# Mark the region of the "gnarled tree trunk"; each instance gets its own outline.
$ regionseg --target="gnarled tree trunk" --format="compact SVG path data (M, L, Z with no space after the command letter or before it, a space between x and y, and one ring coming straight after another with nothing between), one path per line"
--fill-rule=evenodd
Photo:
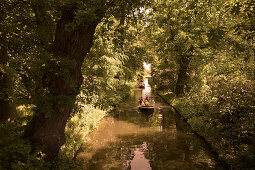
M93 37L96 27L99 21L91 22L87 23L86 25L78 26L74 29L68 31L66 28L67 24L71 23L74 19L74 9L64 9L62 12L62 18L58 21L56 30L53 53L56 58L70 62L70 67L66 68L67 70L66 76L56 75L53 71L50 80L43 82L45 87L49 90L48 96L55 97L68 103L61 103L55 99L54 100L44 101L49 108L47 108L47 112L42 109L37 109L36 114L31 123L31 130L29 135L33 142L40 144L45 146L46 160L53 160L55 159L60 148L65 142L65 129L66 123L72 111L75 102L76 96L79 92L79 89L83 80L81 70L82 65L84 58L89 51L92 45Z
M186 83L187 77L188 79L187 72L190 61L190 56L184 55L182 55L179 61L180 65L177 81L175 91L176 96L180 96L184 95L184 88Z
M187 79L188 77L187 72L192 56L194 52L194 47L195 46L191 45L188 50L186 54L184 54L180 55L179 64L179 71L176 86L175 91L175 95L179 97L184 95L184 90L185 86L187 83Z

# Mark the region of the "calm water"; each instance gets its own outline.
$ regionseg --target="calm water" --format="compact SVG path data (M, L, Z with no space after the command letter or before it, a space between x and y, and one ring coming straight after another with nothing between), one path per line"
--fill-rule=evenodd
M171 107L164 102L161 98L151 92L151 90L146 82L146 89L134 89L132 90L129 98L122 104L118 108L112 115L105 118L100 123L99 128L90 134L90 141L83 145L81 152L77 155L77 159L84 167L84 169L93 170L131 170L145 170L192 169L223 169L217 159L204 142L190 130L186 123L176 116ZM149 117L144 116L143 114L138 112L137 106L139 97L146 94L154 98L155 102L155 111L153 115Z

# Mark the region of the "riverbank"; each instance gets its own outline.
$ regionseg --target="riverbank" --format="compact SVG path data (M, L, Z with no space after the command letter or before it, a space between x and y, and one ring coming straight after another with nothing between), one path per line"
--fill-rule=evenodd
M230 144L231 140L227 141L224 135L231 134L230 130L226 128L228 124L219 120L218 114L214 114L213 110L210 105L210 101L206 102L202 100L195 102L196 96L191 97L187 96L176 98L174 93L169 90L161 91L163 90L158 90L156 85L151 79L150 83L153 88L159 96L161 96L164 100L175 108L178 114L186 120L186 121L197 134L203 138L216 153L221 160L226 163L229 168L234 169L240 169L248 167L248 168L253 167L252 160L250 159L241 161L241 156L236 153L234 154L232 145Z
M238 134L238 123L234 123L233 119L232 122L230 116L229 118L231 122L229 123L227 122L228 118L226 117L218 117L211 112L212 110L209 105L206 104L201 101L196 104L194 102L191 98L184 97L176 98L173 93L169 92L164 92L156 90L157 94L162 97L165 101L174 107L180 115L184 118L194 131L206 141L212 148L217 154L220 159L228 165L229 169L254 169L254 152L251 151L255 149L249 142L250 138L246 137L246 141L240 139L240 135L243 135L244 128L243 124L242 127L243 131ZM236 145L237 140L239 140L240 145Z
M230 165L227 163L225 159L220 156L220 152L209 142L205 135L202 135L200 131L191 123L185 114L182 114L176 106L171 104L175 101L175 103L177 99L174 98L172 93L165 93L158 91L155 92L167 103L171 106L173 107L173 111L175 112L176 116L185 121L187 124L193 131L198 136L206 143L214 155L218 158L222 165L225 169L230 169Z
M182 112L179 110L183 110L179 107L176 107L176 102L177 104L179 99L174 98L172 94L173 93L165 93L158 91L156 91L159 96L160 96L168 103L172 106L173 106L174 110L175 110L176 114L180 115L183 119L184 120L188 123L195 133L196 133L207 143L221 160L223 160L223 161L227 168L229 165L228 166L225 159L220 155L219 150L216 149L218 148L213 147L213 145L205 134L201 131L199 127L191 121L192 119ZM204 124L203 124L204 126L206 125ZM174 105L173 103L174 101Z

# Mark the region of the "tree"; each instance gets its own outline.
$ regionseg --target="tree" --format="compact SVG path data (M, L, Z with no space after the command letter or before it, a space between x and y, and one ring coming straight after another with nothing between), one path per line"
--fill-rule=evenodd
M185 1L164 1L156 2L153 9L154 15L151 16L151 27L152 32L150 37L155 40L154 46L156 47L156 54L159 59L160 67L163 69L168 69L176 72L177 68L175 89L173 90L176 96L182 96L191 89L190 85L195 75L196 77L200 65L204 63L210 52L212 55L216 48L223 48L219 44L223 42L223 37L225 33L224 27L221 27L221 15L215 15L225 2L223 1L205 1L203 2L191 0Z
M35 105L35 114L25 135L25 136L31 140L34 145L39 144L45 146L46 160L53 160L65 141L65 136L64 131L66 123L72 111L76 97L79 92L83 80L81 69L83 61L92 46L93 38L96 28L103 18L118 14L125 6L125 10L122 15L128 15L131 9L137 8L148 2L142 0L132 1L122 1L102 0L76 1L68 0L59 2L54 0L24 1L6 1L4 2L11 7L7 17L2 21L5 23L10 23L11 28L8 33L9 37L7 41L12 42L15 38L15 42L20 49L18 51L14 46L12 50L12 56L17 61L21 58L19 66L26 65L18 73L26 85L30 98L30 103ZM14 22L9 22L10 18ZM23 15L22 12L28 15Z

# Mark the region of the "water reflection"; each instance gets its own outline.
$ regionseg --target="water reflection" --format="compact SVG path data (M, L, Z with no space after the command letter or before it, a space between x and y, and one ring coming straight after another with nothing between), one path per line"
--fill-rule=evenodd
M147 85L144 90L138 89L134 89L131 93L130 98L117 109L112 116L107 117L102 120L97 130L90 134L90 141L83 145L82 152L79 153L76 160L83 164L84 169L103 170L109 169L138 170L160 169L164 170L171 169L223 169L220 164L203 141L194 134L183 120L175 115L171 107L166 104L157 96L146 91ZM146 92L147 95L153 96L156 102L155 109L155 113L150 117L146 117L140 114L137 110L137 99Z
M129 169L149 170L151 169L151 168L149 160L145 157L145 153L149 150L147 148L148 146L146 142L145 142L140 146L136 146L134 151L133 154L134 155L132 159L133 160L127 160L124 164L124 165L126 164L130 165L126 169L130 168Z

